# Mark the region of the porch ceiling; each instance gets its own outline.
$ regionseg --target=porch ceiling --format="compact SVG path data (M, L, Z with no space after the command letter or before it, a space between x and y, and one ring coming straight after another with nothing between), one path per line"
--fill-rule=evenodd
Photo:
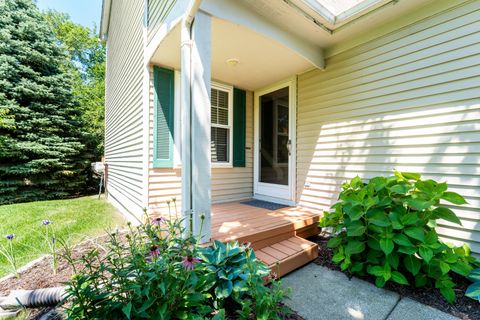
M254 90L284 79L312 68L311 63L294 51L270 38L245 27L212 16L212 78L217 81L228 83L249 90ZM178 24L162 42L151 59L151 63L180 69L180 28ZM230 59L237 59L239 64L231 65L226 61Z

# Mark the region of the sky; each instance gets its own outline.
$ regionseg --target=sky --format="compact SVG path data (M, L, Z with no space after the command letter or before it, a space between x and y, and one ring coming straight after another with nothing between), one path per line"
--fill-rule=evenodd
M71 18L73 22L80 24L86 27L93 27L95 23L98 29L100 25L100 19L102 3L102 0L36 0L38 6L41 10L52 9L61 12L67 13Z

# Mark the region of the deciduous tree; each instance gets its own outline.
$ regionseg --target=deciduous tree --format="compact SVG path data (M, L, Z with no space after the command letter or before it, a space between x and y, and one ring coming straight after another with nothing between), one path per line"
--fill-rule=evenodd
M45 12L45 17L56 37L59 41L59 45L65 50L69 58L66 64L68 71L72 76L74 80L73 85L73 94L78 101L82 120L85 125L83 131L88 134L88 140L86 141L87 149L93 161L99 160L103 154L104 128L105 58L105 44L98 37L98 33L95 27L90 28L74 23L67 14L51 10Z

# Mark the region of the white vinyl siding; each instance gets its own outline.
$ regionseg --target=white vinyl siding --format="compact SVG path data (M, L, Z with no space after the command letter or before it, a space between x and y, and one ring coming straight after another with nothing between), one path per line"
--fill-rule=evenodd
M476 254L480 254L480 1L470 1L439 13L432 4L431 16L378 38L326 58L326 71L311 71L298 77L297 162L297 201L302 205L326 210L336 201L342 182L357 175L367 179L375 176L391 174L393 169L422 173L424 178L448 182L451 190L464 195L469 204L462 206L449 205L461 219L463 227L442 220L437 230L447 241L458 243L465 240Z
M105 112L106 125L105 134L105 155L108 166L108 183L107 188L109 200L125 211L138 216L142 212L143 204L142 198L143 170L143 124L142 120L143 46L143 17L144 11L143 0L119 0L112 2L110 24L107 45Z
M252 197L253 187L253 93L247 91L246 104L246 167L212 168L212 202L215 203L245 199ZM153 168L153 71L150 74L150 113L149 164L149 212L157 214L168 215L167 201L174 197L177 199L178 214L180 214L181 200L181 168L178 166L174 168ZM175 112L176 117L180 111L178 103ZM175 147L179 148L181 144L175 143Z
M147 23L148 27L147 32L147 36L149 42L152 38L162 25L162 24L166 19L168 15L176 4L178 0L148 0L148 10L147 17L148 15Z

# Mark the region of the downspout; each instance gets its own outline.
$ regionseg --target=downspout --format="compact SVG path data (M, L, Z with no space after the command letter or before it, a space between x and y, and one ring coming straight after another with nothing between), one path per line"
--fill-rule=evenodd
M192 97L193 78L192 75L192 46L193 42L192 35L192 26L194 18L200 7L202 0L192 0L189 5L185 16L183 20L184 27L188 29L189 38L188 43L182 43L182 46L187 45L189 46L189 68L188 72L189 78L189 89L188 87L189 95L188 103L189 113L189 156L189 178L188 180L189 184L188 189L189 203L188 212L189 216L188 229L191 235L193 232L193 196L192 192L193 188L192 180L193 182L192 166L193 168L192 151L192 108L193 108L191 96Z

